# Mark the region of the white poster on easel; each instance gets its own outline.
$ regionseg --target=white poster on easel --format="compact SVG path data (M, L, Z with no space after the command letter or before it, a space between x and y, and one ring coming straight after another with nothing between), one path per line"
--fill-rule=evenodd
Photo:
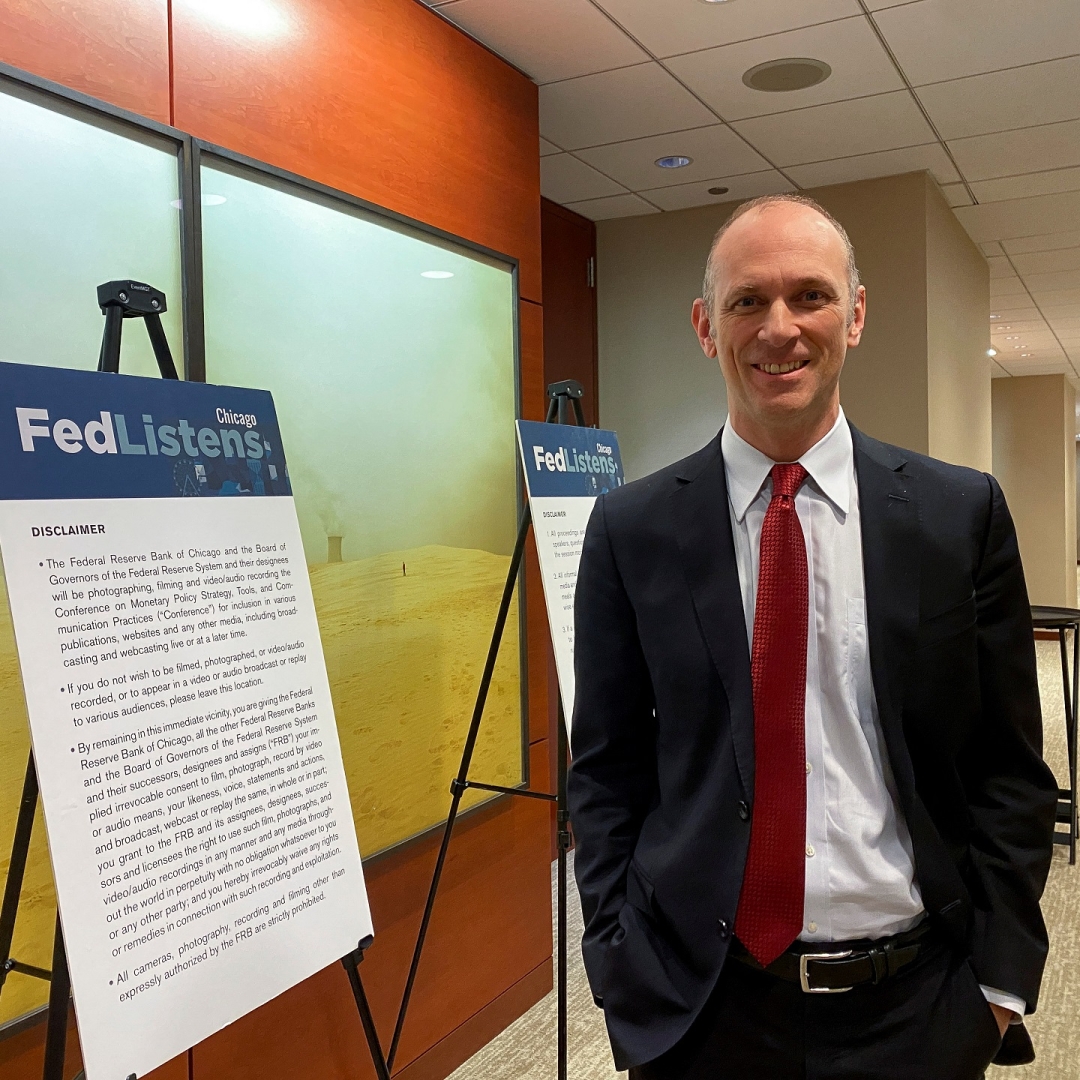
M88 1080L117 1080L144 1074L355 949L372 927L314 606L273 401L264 391L0 363L0 542Z
M579 562L587 524L597 497L623 484L624 480L618 444L615 432L591 428L529 421L517 421L519 445L525 476L564 713L568 725L574 712L574 600Z

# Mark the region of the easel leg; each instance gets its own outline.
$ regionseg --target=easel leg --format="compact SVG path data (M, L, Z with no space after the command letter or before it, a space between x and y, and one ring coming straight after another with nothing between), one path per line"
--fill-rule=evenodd
M463 795L485 705L512 597L519 573L527 535L531 522L531 510L527 505L521 517L514 549L470 725L457 775L451 786L452 800L423 914L387 1060L388 1069L392 1069L397 1054L405 1018L413 989L453 828Z
M363 953L359 949L341 959L347 972L378 1080L390 1080L390 1073L382 1051L374 1021L358 969L359 964L363 958Z
M14 930L38 797L38 785L32 751L28 757L20 806L13 840L11 857L0 916L0 991L2 991L7 975L11 969L9 964Z
M59 913L57 913L55 931L43 1074L43 1080L63 1080L66 1050L70 989L70 981L63 935Z

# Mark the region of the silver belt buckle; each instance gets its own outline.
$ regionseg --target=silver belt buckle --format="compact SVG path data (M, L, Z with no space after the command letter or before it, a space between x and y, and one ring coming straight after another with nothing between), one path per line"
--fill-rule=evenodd
M799 975L802 992L810 994L833 994L847 992L854 987L812 987L809 982L808 973L808 962L812 960L820 960L825 961L844 958L852 955L852 949L840 952L811 954L801 954L799 960Z

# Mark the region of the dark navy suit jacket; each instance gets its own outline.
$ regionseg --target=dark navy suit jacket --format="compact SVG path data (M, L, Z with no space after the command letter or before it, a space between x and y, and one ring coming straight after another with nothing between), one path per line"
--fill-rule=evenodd
M575 689L569 798L576 845L575 865L585 921L583 957L594 996L603 1004L617 1068L624 1069L658 1058L686 1032L716 983L731 941L750 834L747 806L753 807L754 737L750 664L719 437L687 459L598 499L585 538L576 593ZM871 671L885 743L913 844L918 884L929 915L970 959L979 982L1018 995L1035 1008L1048 942L1038 903L1050 864L1057 785L1041 758L1041 721L1031 620L1014 528L999 486L992 477L873 441L852 428L859 490Z

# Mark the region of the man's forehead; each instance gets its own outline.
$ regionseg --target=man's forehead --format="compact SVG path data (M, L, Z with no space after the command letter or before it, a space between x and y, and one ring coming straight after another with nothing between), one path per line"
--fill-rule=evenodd
M847 252L841 236L829 221L811 208L794 204L778 204L749 212L735 221L721 237L713 252L714 267L719 271L776 270L782 266L800 276L812 276L816 273L831 277L846 272Z

